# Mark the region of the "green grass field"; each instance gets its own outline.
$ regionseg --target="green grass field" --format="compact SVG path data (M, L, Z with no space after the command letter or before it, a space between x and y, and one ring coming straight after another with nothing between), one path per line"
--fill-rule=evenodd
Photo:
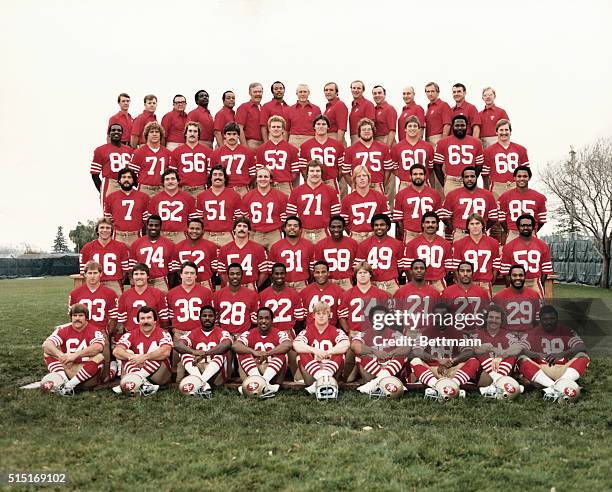
M0 281L0 333L3 344L0 362L0 444L2 448L0 471L68 472L70 490L356 490L517 490L598 491L611 490L612 362L603 358L595 358L581 383L584 387L579 403L567 407L543 402L538 392L530 392L514 403L493 402L469 393L467 399L440 405L424 401L421 394L410 393L400 401L373 401L360 394L343 392L337 402L320 403L302 392L284 392L274 399L261 401L242 400L234 390L217 390L210 402L182 397L175 391L163 391L148 399L119 397L108 391L88 392L69 399L17 389L45 374L40 345L53 326L66 320L66 295L71 285L67 278ZM612 292L572 286L558 286L555 294L566 297L612 296Z

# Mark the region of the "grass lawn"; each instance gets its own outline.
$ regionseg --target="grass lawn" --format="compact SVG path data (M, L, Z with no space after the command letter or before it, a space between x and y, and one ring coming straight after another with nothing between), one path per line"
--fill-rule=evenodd
M211 401L189 399L167 389L148 399L117 397L109 391L88 392L69 399L17 389L45 374L40 345L53 326L66 320L66 295L72 284L66 278L0 281L0 332L3 340L0 361L0 442L2 453L0 472L18 471L47 472L67 471L71 490L251 490L255 489L282 490L523 490L612 490L610 429L612 425L612 363L609 358L595 358L582 382L583 394L577 405L563 406L542 402L539 392L530 392L514 403L493 402L469 393L467 399L443 405L423 401L421 394L410 393L400 401L372 401L360 394L343 392L337 402L320 403L300 392L284 392L274 399L262 401L245 400L229 389L216 390ZM556 294L565 297L612 297L612 293L584 287L558 285Z

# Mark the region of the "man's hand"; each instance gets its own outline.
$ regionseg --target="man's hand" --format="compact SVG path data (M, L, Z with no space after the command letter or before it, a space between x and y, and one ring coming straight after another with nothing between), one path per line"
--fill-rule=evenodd
M558 359L562 358L562 354L554 353L546 355L545 359L549 366L551 366L555 364L557 359Z
M131 363L137 367L142 367L146 361L147 360L146 355L147 354L143 354L141 355L135 355L130 359L130 363Z

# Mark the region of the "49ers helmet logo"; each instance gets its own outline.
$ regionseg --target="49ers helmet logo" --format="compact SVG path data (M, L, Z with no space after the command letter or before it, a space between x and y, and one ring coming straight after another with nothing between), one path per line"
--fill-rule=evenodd
M54 387L55 385L52 381L48 381L43 384L43 390L47 391L51 391Z
M512 394L516 392L516 387L509 383L505 383L507 384L504 384L504 390L508 393Z
M129 391L133 391L135 388L135 383L131 381L127 382L124 385L125 390Z
M247 385L247 389L252 392L256 391L259 387L259 383L258 383L254 381L252 382L251 382Z
M445 386L442 391L446 395L452 396L456 393L455 389L451 386Z
M398 391L398 387L393 383L388 383L385 385L385 389L389 392L390 392L394 393Z
M190 383L187 383L183 385L182 388L183 393L191 393L194 389L195 388L194 384Z
M577 394L575 389L574 389L570 387L565 387L564 390L564 394L569 397L571 398L576 397Z

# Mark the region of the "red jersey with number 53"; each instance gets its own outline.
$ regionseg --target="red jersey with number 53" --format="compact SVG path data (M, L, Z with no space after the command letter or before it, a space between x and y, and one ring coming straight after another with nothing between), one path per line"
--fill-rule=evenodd
M131 246L131 257L132 267L137 263L143 263L149 266L150 270L150 279L156 279L166 277L170 271L174 271L175 267L172 261L175 255L175 245L168 239L164 237L160 237L153 242L148 236L144 236L137 239Z
M258 232L269 232L281 229L282 224L286 217L285 212L287 204L287 196L283 193L276 189L272 188L264 195L257 189L250 190L242 199L242 211L251 221L252 230Z
M212 300L212 292L208 288L196 283L188 292L183 285L179 285L170 290L167 294L168 312L168 316L172 323L173 328L183 331L190 331L200 327L200 310L202 306L211 304Z
M539 278L544 274L548 275L553 273L552 261L549 247L545 242L535 237L531 237L527 243L519 236L505 245L502 251L500 274L508 275L512 264L521 264L525 269L525 278L530 279Z
M435 236L433 241L428 241L423 234L421 234L406 244L404 255L404 269L409 269L411 264L414 259L418 258L426 262L426 268L425 281L435 281L443 279L447 270L452 270L453 265L452 250L450 243L438 235Z
M131 163L129 167L138 174L138 181L140 185L144 184L150 186L161 186L161 176L166 169L176 167L172 160L172 154L166 147L162 146L155 150L152 149L146 144L135 150Z
M449 176L460 177L463 169L469 166L482 166L484 161L483 149L481 141L467 134L462 140L452 135L438 141L434 158L434 164L444 165L445 174Z
M483 176L489 175L491 184L497 182L504 183L514 181L513 171L520 165L530 166L526 148L512 141L506 149L498 142L484 149L484 163L482 171Z
M385 171L393 171L394 167L392 159L387 146L380 142L374 140L369 147L365 146L360 140L345 150L343 168L343 174L352 175L353 169L359 165L365 165L371 173L371 183L383 183Z
M286 282L307 281L310 275L310 270L311 266L314 261L314 245L309 241L303 238L299 238L298 242L294 245L284 238L271 245L269 253L270 266L277 262L285 264L286 268Z
M98 329L106 332L109 321L118 319L118 299L116 293L107 286L100 284L96 290L91 291L86 283L70 291L68 302L69 307L77 303L84 304L89 309L89 323Z
M123 275L129 271L130 267L130 259L128 247L123 243L111 239L104 247L97 238L85 244L81 250L79 259L80 267L80 274L83 275L86 263L93 261L99 263L102 268L101 281L121 281Z
M440 209L442 202L439 193L433 188L425 185L421 191L417 191L412 184L401 190L396 196L393 216L393 220L397 222L403 221L404 230L414 232L421 232L421 219L424 213L431 211L436 212Z
M168 321L168 309L167 300L165 294L155 287L147 286L145 290L139 294L133 287L123 292L118 303L118 322L122 324L126 332L138 327L138 322L136 316L139 309L143 306L148 306L154 308L157 312L160 321Z
M222 192L217 195L212 188L205 190L197 196L196 203L197 215L201 217L203 221L205 231L218 232L230 232L233 228L233 222L242 215L240 195L230 188L226 187Z
M528 214L534 217L538 223L546 223L547 219L546 197L542 194L532 189L528 189L523 193L518 190L518 187L504 192L499 198L499 210L498 214L500 223L505 221L509 230L517 230L516 223L518 217L524 214Z
M368 232L372 231L370 223L373 215L383 213L390 216L388 202L386 198L383 194L376 190L370 188L364 197L356 191L350 192L342 201L340 214L344 217L347 222L347 229L351 232Z
M273 181L277 183L286 182L292 183L296 173L300 170L298 153L298 149L284 140L282 140L277 144L269 140L262 145L258 147L255 157L256 161L256 169L266 167L270 170Z
M112 220L115 230L126 232L140 232L144 226L148 213L148 208L150 199L148 195L138 190L132 189L128 194L121 190L117 190L106 197L104 201L104 215Z
M325 260L329 266L329 278L336 280L348 278L349 280L353 275L353 266L357 254L358 246L357 241L350 237L343 236L340 241L335 241L331 236L327 236L316 243L314 247L314 261Z
M128 167L132 161L133 151L131 147L122 144L118 147L112 144L108 143L98 147L94 151L93 157L90 168L91 175L102 175L102 177L116 180L120 170Z
M483 235L477 243L468 235L453 243L453 270L457 269L461 261L468 261L474 266L473 279L474 282L491 282L493 278L493 272L500 269L499 243L496 239L489 236Z
M286 286L282 291L278 292L274 290L271 285L259 294L260 298L260 305L270 308L273 313L273 326L279 330L284 331L288 331L293 330L296 321L305 319L305 310L303 306L301 297L295 289Z
M366 319L371 309L376 306L383 306L388 307L390 297L388 293L372 285L366 292L362 292L357 285L344 292L340 302L338 313L339 319L346 319L349 327L350 331L365 331L367 324Z
M183 144L176 148L172 153L172 161L179 173L181 186L203 186L207 183L208 175L208 170L210 167L210 158L213 150L199 143L192 149L188 144Z
M430 170L433 168L434 150L432 145L424 140L420 140L413 145L405 139L392 147L391 151L391 155L398 178L402 181L411 183L410 170L414 164L420 164L426 167L426 179L429 179Z
M228 286L217 291L213 295L213 305L217 311L218 318L220 327L233 334L243 332L250 329L251 325L256 322L256 313L259 306L259 298L256 292L245 287L240 287L236 292L232 292Z
M214 150L210 160L211 165L221 164L226 170L228 177L228 186L232 188L238 186L248 186L251 182L252 178L255 174L255 158L253 152L248 148L240 144L235 149L231 149L226 144Z
M299 151L299 163L301 168L305 168L308 162L313 160L317 160L322 163L324 167L323 172L323 180L336 179L340 173L341 168L344 161L344 147L335 139L328 137L324 143L319 143L314 137L301 144Z
M452 224L453 228L464 230L467 229L466 224L468 218L472 213L477 213L487 221L496 221L498 217L497 205L494 196L490 191L479 188L469 191L464 186L450 191L446 196L443 204L438 213L440 219L452 219Z
M173 270L179 270L184 263L190 261L195 263L198 267L197 274L197 281L202 282L210 280L214 271L216 271L217 267L218 247L212 242L203 238L193 242L188 238L175 245L175 255L173 259Z
M187 228L188 218L194 218L197 214L195 208L195 200L192 195L184 191L179 191L171 196L164 189L162 191L154 195L149 202L149 211L151 215L159 215L162 220L162 231L173 232L186 232Z

